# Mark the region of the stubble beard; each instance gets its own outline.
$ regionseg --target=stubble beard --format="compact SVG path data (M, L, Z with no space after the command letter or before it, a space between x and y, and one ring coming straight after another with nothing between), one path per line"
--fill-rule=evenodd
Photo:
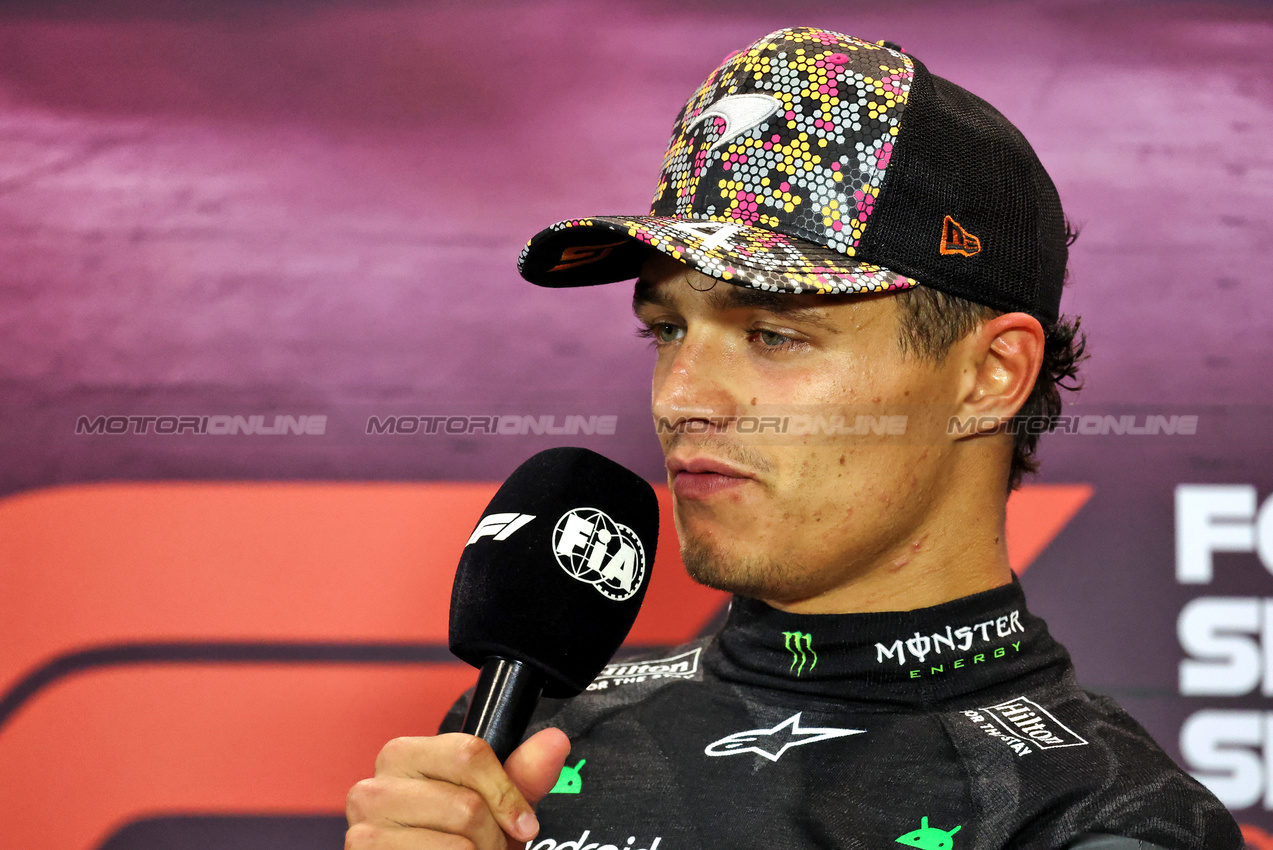
M804 583L790 564L772 560L743 556L701 536L683 533L681 539L681 557L688 574L695 582L707 587L746 597L765 600L772 599L777 600L786 599Z
M682 506L674 502L678 536L680 540L682 561L691 579L707 587L747 597L765 600L785 600L802 592L809 580L797 565L771 558L752 556L742 551L739 545L726 545L712 535L692 532L681 514ZM671 454L677 447L687 442L712 449L713 454L732 460L743 468L765 473L773 469L772 461L759 451L718 437L690 435L678 431L666 440L663 447L665 455Z

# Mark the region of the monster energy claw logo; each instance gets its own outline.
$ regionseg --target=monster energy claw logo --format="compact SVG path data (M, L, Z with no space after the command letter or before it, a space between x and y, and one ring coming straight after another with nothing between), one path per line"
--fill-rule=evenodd
M811 645L812 638L811 634L798 631L782 633L785 640L785 647L792 655L793 660L790 669L797 677L801 675L807 662L810 670L815 669L817 662L817 655Z

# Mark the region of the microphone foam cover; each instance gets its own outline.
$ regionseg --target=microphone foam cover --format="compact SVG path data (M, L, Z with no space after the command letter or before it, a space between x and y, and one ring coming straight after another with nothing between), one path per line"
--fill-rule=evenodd
M546 676L544 696L560 698L578 695L595 678L621 645L637 615L647 587L658 541L658 504L652 487L639 476L604 456L582 448L554 448L536 454L521 465L497 491L471 535L460 560L452 590L449 642L453 654L478 668L489 657L517 658Z

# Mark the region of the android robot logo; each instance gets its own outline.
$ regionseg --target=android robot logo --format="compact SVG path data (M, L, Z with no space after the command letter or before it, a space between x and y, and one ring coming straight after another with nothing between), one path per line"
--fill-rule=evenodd
M573 768L565 764L556 783L549 793L574 794L580 794L582 787L580 772L587 759L581 759Z
M951 850L953 846L953 835L961 829L960 824L948 831L929 826L929 820L926 816L921 819L921 827L905 834L895 839L897 843L925 850Z

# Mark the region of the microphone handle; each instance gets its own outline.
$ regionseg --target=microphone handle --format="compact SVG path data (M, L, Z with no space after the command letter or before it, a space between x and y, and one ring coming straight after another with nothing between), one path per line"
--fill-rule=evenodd
M542 693L544 678L540 672L517 660L494 657L486 659L481 668L473 696L460 731L480 737L488 742L502 764L521 742Z

